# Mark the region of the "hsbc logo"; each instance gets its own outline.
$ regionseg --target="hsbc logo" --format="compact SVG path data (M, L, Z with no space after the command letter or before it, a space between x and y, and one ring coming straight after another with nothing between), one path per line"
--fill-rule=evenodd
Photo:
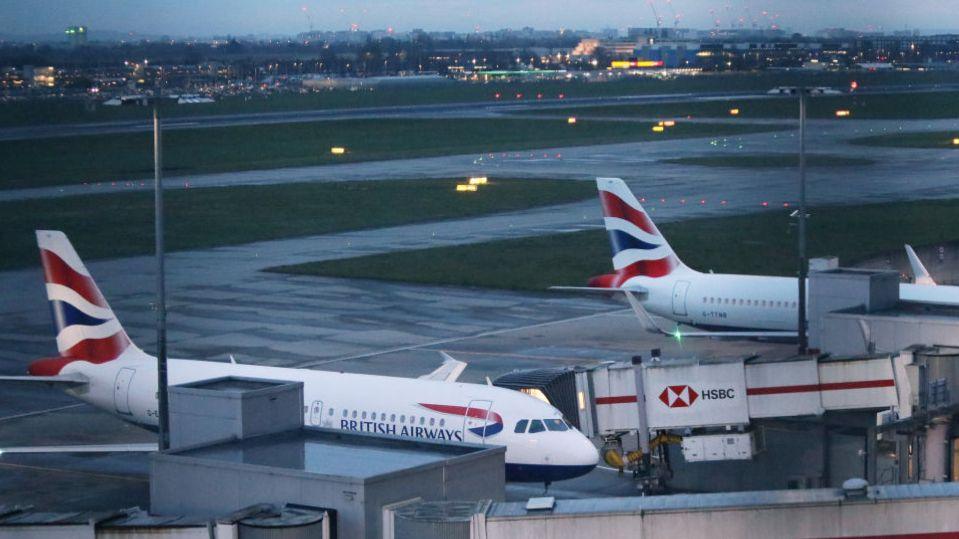
M675 385L668 386L659 394L659 399L670 408L677 408L688 407L696 401L699 395L694 389L687 385Z
M711 389L706 389L699 392L687 385L669 385L658 396L659 400L667 406L671 408L684 408L689 407L699 399L706 400L716 400L735 399L735 389L731 388Z

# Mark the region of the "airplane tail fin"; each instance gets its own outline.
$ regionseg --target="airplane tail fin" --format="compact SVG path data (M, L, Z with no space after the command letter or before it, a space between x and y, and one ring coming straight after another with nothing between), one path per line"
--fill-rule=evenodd
M911 246L906 243L905 248L910 265L914 274L915 284L924 285L935 285L937 284L925 267Z
M599 276L590 280L590 286L606 287L619 286L631 277L642 276L656 278L666 276L678 271L688 271L623 180L616 178L597 178L597 185L603 209L605 226L608 233L612 249L614 274Z
M129 349L139 350L131 341L64 232L39 230L36 234L45 276L47 295L50 304L56 335L59 358L45 359L34 362L29 367L30 374L38 376L57 376L63 366L74 361L85 361L96 364L103 363L116 359Z

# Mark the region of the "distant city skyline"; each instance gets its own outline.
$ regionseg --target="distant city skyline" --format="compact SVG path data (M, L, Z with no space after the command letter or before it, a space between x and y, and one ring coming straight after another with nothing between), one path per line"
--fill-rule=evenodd
M612 0L600 2L557 0L454 0L436 1L414 0L298 0L257 1L253 0L210 0L202 2L183 0L147 0L134 2L123 0L22 0L0 3L0 35L54 34L73 24L85 24L94 32L134 32L138 34L204 37L216 35L292 35L310 30L347 30L353 25L360 30L389 29L402 32L417 28L429 30L484 31L503 28L576 29L599 30L603 28L655 27L654 7L663 27L679 26L706 29L716 26L770 28L773 24L785 30L809 33L819 29L834 27L887 32L918 29L925 32L959 30L959 11L956 0L799 0L652 0Z

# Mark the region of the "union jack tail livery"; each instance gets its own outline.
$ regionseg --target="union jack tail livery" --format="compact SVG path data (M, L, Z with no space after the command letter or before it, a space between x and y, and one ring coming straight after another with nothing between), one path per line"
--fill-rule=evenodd
M29 372L34 375L47 376L56 376L64 366L75 361L85 361L96 365L116 359L129 350L141 352L131 341L65 234L59 231L36 231L37 239L44 271L47 292L55 329L59 358L39 360L30 365Z
M677 271L689 271L687 267L682 263L623 180L616 178L597 178L597 185L603 209L605 226L607 230L612 248L614 273L591 278L589 285L593 287L612 288L619 287L633 277L659 278Z

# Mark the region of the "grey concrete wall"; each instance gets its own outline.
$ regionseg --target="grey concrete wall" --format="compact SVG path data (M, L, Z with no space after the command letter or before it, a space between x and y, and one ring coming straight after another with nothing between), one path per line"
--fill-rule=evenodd
M228 439L235 439L301 428L303 424L303 383L295 382L266 389L242 393L212 390L187 386L175 386L170 389L170 440L173 449Z
M831 312L861 306L865 308L867 312L894 306L899 297L898 289L899 285L898 274L889 271L837 270L835 271L811 272L809 278L809 302L807 317L810 323L809 328L810 347L814 348L825 349L822 341L823 333L829 328L824 316Z
M836 313L825 315L822 320L822 329L820 347L822 351L837 355L859 355L867 352L867 347L859 321L864 320L868 329L869 338L874 345L876 352L894 353L915 344L930 345L959 346L959 322L945 319L910 317L875 317Z
M504 447L455 458L450 461L384 475L367 481L321 476L289 470L157 454L151 457L151 511L158 514L178 514L207 517L222 515L258 503L286 504L291 503L336 509L337 523L342 537L360 537L379 538L382 534L382 506L418 497L426 501L466 499L503 499L505 479Z
M211 462L166 455L158 455L151 459L151 512L158 514L178 514L208 518L230 513L244 507L261 503L283 504L291 503L330 508L337 510L337 525L344 537L366 537L363 508L365 493L362 483L338 481L332 477L322 480L305 475L278 473L273 469L221 463L211 466Z
M426 501L485 500L503 501L505 497L505 467L503 457L491 458L486 455L466 455L443 467L431 470L421 479L418 473L412 481L408 473L397 474L368 484L366 491L366 517L368 525L368 537L382 537L382 507L391 504L419 497ZM500 448L501 454L505 456L505 448ZM430 481L424 481L428 477Z
M747 537L819 537L870 536L946 532L959 530L959 499L930 499L922 500L840 503L785 507L663 512L651 512L644 514L534 515L524 517L490 518L485 521L485 534L478 535L484 539L563 539L571 537L601 537L605 539L653 539Z

